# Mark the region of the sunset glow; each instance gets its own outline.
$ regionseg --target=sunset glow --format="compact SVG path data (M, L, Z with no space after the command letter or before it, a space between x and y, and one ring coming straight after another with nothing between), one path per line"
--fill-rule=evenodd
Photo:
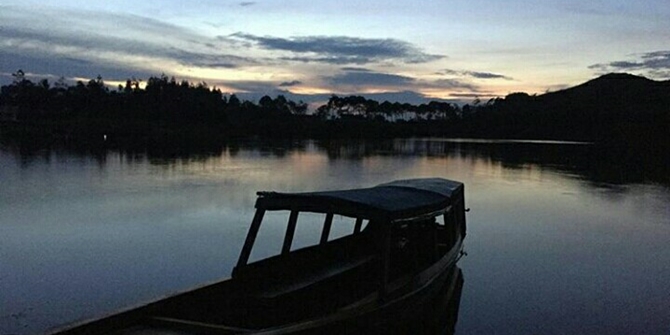
M349 1L334 3L295 0L278 3L261 1L241 2L233 1L188 3L166 0L158 4L147 4L128 1L104 2L74 2L0 1L0 73L0 83L5 84L12 81L11 73L21 69L36 78L94 78L100 74L107 83L123 82L132 77L144 79L162 74L221 88L227 93L240 93L244 99L254 100L263 95L285 94L292 99L310 102L321 100L328 94L383 94L391 100L418 102L430 99L468 101L474 97L496 97L519 91L541 93L575 85L607 72L627 72L659 79L670 79L670 37L666 24L670 19L670 2L658 0L639 2L605 1L584 3L580 1L546 1L530 5L516 1L502 3L486 0L450 2L448 6L438 1L415 2L401 1L392 3Z

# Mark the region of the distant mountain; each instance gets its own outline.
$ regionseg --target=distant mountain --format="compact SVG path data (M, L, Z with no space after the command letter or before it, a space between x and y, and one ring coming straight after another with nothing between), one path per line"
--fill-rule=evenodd
M615 141L636 142L645 142L649 139L664 141L666 146L670 140L670 81L655 81L643 77L622 73L610 73L571 88L535 96L522 93L513 93L488 105L476 109L464 124L467 130L474 136L518 138L542 138L580 140L607 142Z
M632 113L644 112L645 108L663 108L666 112L670 111L668 102L670 102L670 81L655 81L639 76L623 73L610 73L574 87L559 91L545 94L539 97L540 102L551 104L571 102L578 109L580 105L592 107L601 106L597 109L608 109L612 111L627 110Z

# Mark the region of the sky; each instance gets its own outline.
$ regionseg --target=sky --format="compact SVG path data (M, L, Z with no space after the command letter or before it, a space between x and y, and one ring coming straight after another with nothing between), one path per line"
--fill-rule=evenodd
M30 79L48 78L53 83L63 76L67 81L85 80L102 76L106 83L115 86L129 78L144 79L162 74L193 82L202 82L251 100L267 95L283 94L292 99L310 102L327 99L330 94L346 95L355 94L377 99L415 103L436 99L451 101L470 101L476 97L482 100L515 92L542 93L573 86L608 72L628 72L659 80L670 79L670 0L623 1L619 0L523 0L361 1L344 0L172 1L69 1L10 1L0 0L0 84L12 83L12 74L21 68Z

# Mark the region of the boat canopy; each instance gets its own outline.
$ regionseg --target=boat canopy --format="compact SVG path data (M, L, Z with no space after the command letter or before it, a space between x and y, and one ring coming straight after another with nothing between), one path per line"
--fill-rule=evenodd
M347 190L298 193L259 192L256 204L256 208L260 210L286 210L336 214L366 219L392 221L407 219L429 214L444 209L451 204L455 197L462 197L463 189L463 183L439 178L426 178L424 179L416 179L400 180L367 188Z

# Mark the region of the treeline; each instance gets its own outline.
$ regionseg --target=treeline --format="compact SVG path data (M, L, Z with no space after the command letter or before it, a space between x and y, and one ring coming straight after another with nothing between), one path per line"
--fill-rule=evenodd
M442 102L434 102L418 105L374 101L360 96L339 97L334 95L313 113L308 113L308 105L302 101L294 102L281 95L274 97L264 96L258 102L242 101L235 95L226 96L217 87L210 87L205 83L192 83L165 76L151 77L144 83L134 78L112 90L100 76L87 82L79 81L70 86L62 79L52 84L46 79L34 82L26 78L24 72L19 70L14 75L12 84L2 86L0 94L0 116L3 137L56 138L74 141L83 139L91 141L106 140L150 141L158 139L201 140L205 141L233 137L259 136L264 137L309 137L313 138L334 137L376 137L445 135L445 124L460 118L462 114L458 105Z
M116 89L110 89L100 76L85 83L80 81L73 85L67 85L63 79L52 85L46 78L36 83L26 79L22 71L18 71L12 84L3 86L0 95L1 118L7 121L15 121L5 132L12 132L16 135L44 136L62 138L69 140L88 139L115 139L150 140L156 138L186 138L215 139L246 134L254 120L279 118L283 115L300 115L306 112L306 104L289 101L280 96L275 99L264 97L256 104L246 101L242 102L235 95L225 96L220 90L205 83L192 83L165 76L150 77L143 86L140 80L130 79Z
M445 102L432 101L427 104L414 105L407 103L392 102L386 101L380 103L374 100L368 99L361 96L352 96L344 97L332 96L329 100L327 104L320 106L316 111L316 116L322 119L332 120L345 118L360 117L373 120L390 122L407 121L455 120L462 116L462 112L458 105Z
M45 79L35 83L25 78L22 71L17 71L13 83L2 87L0 97L3 119L17 121L14 132L26 132L33 136L42 135L69 139L88 138L103 138L102 135L137 136L151 136L161 132L172 132L180 124L185 131L195 131L196 125L207 125L206 130L224 126L227 122L221 92L202 83L195 85L184 81L178 82L165 76L148 78L145 89L140 88L140 80L129 79L125 86L119 85L118 90L110 90L100 76L85 83L80 81L73 85L67 85L62 79L52 85Z
M639 147L656 146L667 148L670 141L670 81L660 82L625 74L609 74L569 89L541 95L517 93L483 102L478 99L464 106L437 101L417 105L385 101L381 103L361 96L333 97L310 113L307 103L291 101L280 95L275 97L264 96L258 102L242 101L234 95L224 95L220 90L205 83L192 83L165 76L151 77L142 85L141 80L131 79L111 90L101 77L69 86L63 79L52 84L45 79L32 83L20 69L14 75L13 83L1 87L0 96L0 138L40 139L74 141L119 141L142 143L170 140L174 143L192 143L212 142L232 137L309 138L370 138L423 136L574 140L625 143L632 143Z

